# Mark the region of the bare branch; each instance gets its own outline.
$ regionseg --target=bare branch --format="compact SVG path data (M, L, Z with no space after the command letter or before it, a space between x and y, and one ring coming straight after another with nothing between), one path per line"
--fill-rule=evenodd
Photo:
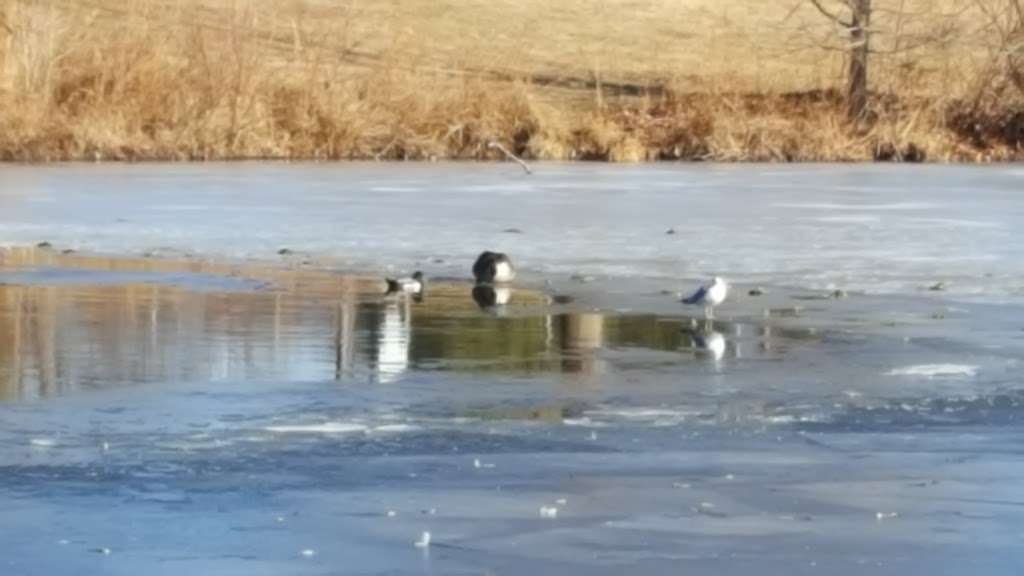
M853 21L845 21L837 14L829 11L821 2L821 0L809 0L816 9L823 15L844 27L849 28L853 27Z
M998 15L994 14L982 0L975 0L974 3L976 6L989 21L989 23L1001 36L1005 36L1006 32Z
M788 22L799 10L802 4L802 2L793 5L793 7L788 11L786 15L781 22L784 23Z
M507 158L514 161L520 165L527 174L533 174L527 163L515 155L504 146L498 142L492 141L487 144L489 148L497 149L503 153Z

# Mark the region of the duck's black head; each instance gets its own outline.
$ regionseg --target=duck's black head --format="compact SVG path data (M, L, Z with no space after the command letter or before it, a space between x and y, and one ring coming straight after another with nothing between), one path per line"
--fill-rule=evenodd
M487 250L480 254L477 259L477 264L485 264L483 263L491 264L510 260L506 254L499 252L495 252Z
M411 277L415 280L423 282L422 281L424 277L423 273L420 271L415 271L412 275Z
M475 278L478 283L489 283L493 281L496 273L496 268L499 263L506 263L511 264L510 260L506 254L497 252L487 251L483 251L478 257L473 266L472 272Z

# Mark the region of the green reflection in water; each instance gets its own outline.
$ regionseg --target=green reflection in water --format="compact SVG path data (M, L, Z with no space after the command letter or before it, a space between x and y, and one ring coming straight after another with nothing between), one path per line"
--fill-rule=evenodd
M467 284L434 285L422 302L383 296L379 282L321 273L277 271L263 276L273 283L273 289L230 292L204 286L202 291L159 283L142 284L0 285L0 399L13 400L56 396L81 389L153 382L207 382L269 379L316 380L393 381L414 370L521 374L554 373L595 374L608 370L605 354L623 349L642 349L670 354L670 362L777 354L792 342L818 338L812 331L784 331L764 325L717 322L709 326L692 327L689 319L639 315L607 315L591 312L552 312L543 295L527 290L512 291L508 303L479 306ZM224 272L196 269L206 274Z

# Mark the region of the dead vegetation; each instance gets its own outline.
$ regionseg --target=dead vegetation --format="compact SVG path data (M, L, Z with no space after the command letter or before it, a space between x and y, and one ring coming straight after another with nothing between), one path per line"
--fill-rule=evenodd
M619 161L688 160L761 161L986 161L1024 157L1024 15L1019 0L874 0L870 85L863 121L851 122L842 90L848 65L847 35L804 1L742 0L730 3L697 0L682 8L668 0L568 1L553 7L540 0L395 0L370 3L318 0L258 0L113 3L109 1L0 0L0 158L10 161L99 160L202 160L243 158L420 160L501 158L492 141L525 158Z

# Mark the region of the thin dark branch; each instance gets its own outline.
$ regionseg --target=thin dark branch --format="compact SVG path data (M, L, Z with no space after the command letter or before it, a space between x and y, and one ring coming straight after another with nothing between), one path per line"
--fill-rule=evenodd
M822 4L820 0L809 0L816 9L823 15L844 27L849 28L853 27L853 21L844 21L838 14L831 12Z
M786 15L781 22L784 23L788 22L799 10L802 4L802 2L793 5L793 7L788 11Z
M1006 32L997 15L993 14L987 5L981 0L975 0L974 3L976 6L989 21L989 23L1001 36L1005 36Z

